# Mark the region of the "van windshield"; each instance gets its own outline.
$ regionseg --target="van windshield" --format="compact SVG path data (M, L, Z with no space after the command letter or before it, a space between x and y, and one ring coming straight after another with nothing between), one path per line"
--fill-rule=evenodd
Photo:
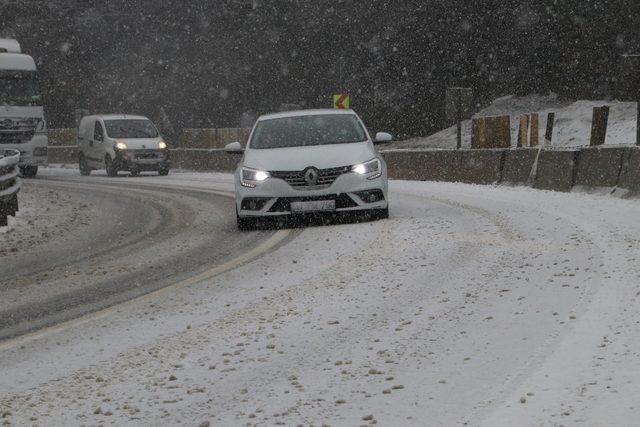
M37 73L33 71L5 70L0 70L0 105L15 106L28 106L41 105L41 99L38 88Z
M367 140L365 131L355 115L345 114L326 114L322 115L307 115L264 120L257 123L249 147L256 149L283 148L288 147L309 146L363 142Z
M112 138L132 139L139 138L155 138L159 136L158 132L154 124L150 120L138 119L123 119L119 120L104 120L107 135Z

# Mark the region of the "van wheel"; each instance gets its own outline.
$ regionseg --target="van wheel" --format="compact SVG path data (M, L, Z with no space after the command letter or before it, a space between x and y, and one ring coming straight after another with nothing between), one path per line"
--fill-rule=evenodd
M83 176L89 176L91 172L91 169L90 169L84 156L81 152L78 159L80 174Z
M22 176L22 177L27 178L34 178L37 174L38 170L38 166L20 166L19 169Z
M140 170L135 169L130 171L130 176L132 177L136 177L140 175Z
M108 176L111 177L116 177L118 173L117 167L116 166L110 156L107 155L105 158L105 168Z
M159 169L158 172L159 176L167 176L169 173L169 169Z

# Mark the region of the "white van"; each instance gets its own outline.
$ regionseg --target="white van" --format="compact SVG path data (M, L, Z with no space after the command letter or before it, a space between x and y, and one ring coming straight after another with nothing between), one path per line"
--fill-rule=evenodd
M142 171L156 171L161 175L167 175L170 169L169 154L167 144L160 135L155 125L147 117L128 115L93 115L82 118L79 126L77 143L79 168L82 175L89 175L92 170L106 169L108 176L116 176L119 171L128 171L133 175L137 175Z
M16 40L8 39L0 39L0 149L15 149L21 152L19 167L21 174L25 177L33 177L37 174L38 166L47 165L47 152L48 138L47 129L38 82L38 77L36 65L32 57L21 53L20 45Z

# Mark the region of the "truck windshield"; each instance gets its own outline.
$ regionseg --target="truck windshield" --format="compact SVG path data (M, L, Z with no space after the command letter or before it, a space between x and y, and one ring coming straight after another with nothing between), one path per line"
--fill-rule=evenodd
M264 120L257 123L250 145L251 148L259 149L280 148L290 147L363 142L367 139L365 131L355 115L343 114L326 114L322 115L307 115Z
M125 139L142 138L155 138L159 136L156 128L150 120L138 119L122 119L120 120L105 120L105 127L108 136L112 138L121 138Z
M37 73L33 71L0 70L0 105L19 106L28 106L41 105L41 99L38 88Z

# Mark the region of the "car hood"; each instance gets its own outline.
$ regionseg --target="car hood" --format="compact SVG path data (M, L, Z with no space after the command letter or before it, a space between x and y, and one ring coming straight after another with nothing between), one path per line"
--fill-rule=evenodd
M114 141L122 141L127 145L127 149L135 149L133 150L142 149L158 149L158 144L163 138L138 138L128 139L124 138L122 139L114 139Z
M346 144L331 144L314 146L265 149L250 149L246 151L243 164L248 167L269 171L301 171L308 167L314 167L320 169L348 166L364 162L376 157L376 153L370 142Z

